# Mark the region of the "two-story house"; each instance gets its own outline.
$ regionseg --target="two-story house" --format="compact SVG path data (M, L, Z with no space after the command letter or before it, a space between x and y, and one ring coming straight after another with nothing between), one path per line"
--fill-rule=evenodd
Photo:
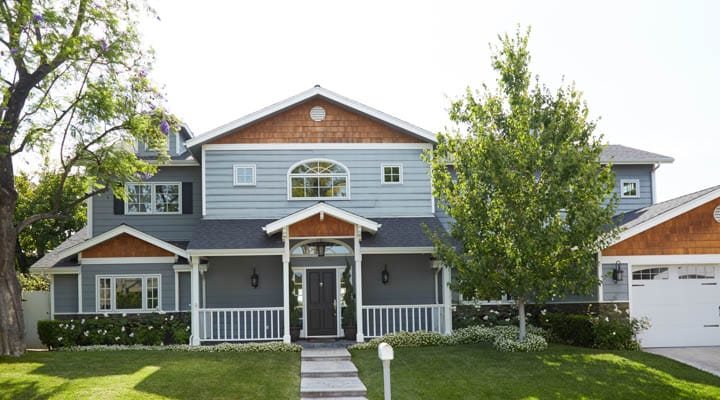
M435 207L428 165L421 155L436 144L435 134L317 86L302 93L195 137L186 127L168 141L171 161L146 181L126 183L127 201L118 200L108 193L93 197L88 204L88 226L32 268L52 276L51 311L53 317L83 314L169 312L191 312L191 344L225 341L291 340L290 289L297 294L301 338L340 337L353 330L358 341L396 331L427 330L450 333L452 296L449 287L450 271L432 258L434 249L424 229L438 230L452 222ZM671 158L621 146L608 146L600 162L614 164L621 207L626 219L639 209L655 208L654 171L662 163L672 162ZM616 265L619 254L603 254L597 273L605 279L596 296L575 301L632 303L633 293L629 278L612 280L614 270L633 268L624 258ZM351 272L357 319L351 327L342 318L344 285L341 278L347 267ZM138 145L139 156L152 159L153 153Z

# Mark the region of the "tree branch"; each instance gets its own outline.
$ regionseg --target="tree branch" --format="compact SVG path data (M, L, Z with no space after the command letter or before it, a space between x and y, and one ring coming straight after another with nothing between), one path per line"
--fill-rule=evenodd
M18 235L26 228L33 223L41 220L54 219L59 219L70 218L66 213L72 210L81 203L89 198L102 193L109 189L106 187L88 193L72 202L68 206L63 209L55 208L49 212L36 214L29 217L23 221L16 225L16 232Z

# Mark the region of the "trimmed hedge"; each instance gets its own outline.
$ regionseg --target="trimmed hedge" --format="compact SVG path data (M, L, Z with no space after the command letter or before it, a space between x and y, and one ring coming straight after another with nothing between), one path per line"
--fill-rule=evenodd
M54 349L71 346L111 345L153 345L188 344L190 335L190 317L188 313L158 314L147 314L99 316L91 316L84 318L65 320L44 320L38 321L38 334L42 343L50 349Z
M541 320L541 326L551 332L552 340L560 343L585 347L593 347L595 340L592 317L587 315L575 314L569 314L547 313Z
M637 338L638 334L648 328L649 324L647 320L631 318L618 307L612 311L597 315L591 312L587 314L547 314L541 317L540 325L549 331L553 341L566 344L610 350L640 350L640 345Z

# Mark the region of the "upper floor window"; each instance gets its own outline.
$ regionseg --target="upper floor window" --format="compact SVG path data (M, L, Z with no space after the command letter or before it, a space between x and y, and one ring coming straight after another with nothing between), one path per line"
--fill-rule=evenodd
M381 178L383 184L403 184L403 173L402 164L381 164Z
M639 180L637 179L621 179L621 198L632 198L639 197L640 193Z
M304 161L291 167L288 174L289 199L296 199L314 200L333 199L345 199L349 198L349 192L348 188L349 174L347 168L340 164L331 160L317 159Z
M234 176L234 186L254 186L256 183L256 169L255 165L249 164L241 164L233 166Z
M181 201L181 189L182 187L180 183L126 183L127 198L125 214L180 214L182 210Z

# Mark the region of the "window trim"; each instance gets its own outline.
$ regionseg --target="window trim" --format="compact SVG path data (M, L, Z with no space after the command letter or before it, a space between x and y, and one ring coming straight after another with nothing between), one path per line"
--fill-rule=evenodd
M182 191L182 182L125 182L125 192L128 193L128 185L147 185L151 186L151 212L131 212L129 209L129 201L124 201L125 215L182 215L182 200L183 196ZM178 212L160 212L156 211L156 195L155 186L159 185L178 185Z
M233 186L256 186L256 164L233 164ZM250 168L252 171L252 183L239 183L237 180L237 171L242 168Z
M104 275L98 274L95 278L95 308L97 313L149 313L162 311L162 274L118 274ZM142 283L142 302L143 308L137 309L116 309L116 278L124 279L141 279ZM157 308L151 309L147 308L147 278L157 278L158 294L158 304ZM100 309L100 279L110 279L110 309Z
M325 242L330 243L341 246L349 250L349 254L327 255L323 257L349 257L354 255L353 248L349 244L337 239L328 238L324 238L307 239L301 241L290 247L290 256L293 258L320 258L316 255L297 254L293 254L294 250L305 245L313 243L321 242Z
M621 179L620 182L620 197L623 198L639 198L640 196L640 180L638 179ZM625 183L634 183L636 186L636 195L625 195L624 192L624 187Z
M350 169L342 163L331 159L321 158L314 158L310 159L307 159L297 162L289 167L286 174L287 180L287 201L342 201L351 200L351 192L350 188L351 178ZM294 175L290 172L300 165L312 162L326 162L338 165L345 169L346 191L346 197L292 197L292 185L291 180ZM296 177L311 174L297 174ZM340 174L327 174L330 175L342 175Z
M383 185L403 185L403 163L382 163L380 167L381 183ZM399 182L389 182L385 181L385 173L384 169L387 167L399 167Z

